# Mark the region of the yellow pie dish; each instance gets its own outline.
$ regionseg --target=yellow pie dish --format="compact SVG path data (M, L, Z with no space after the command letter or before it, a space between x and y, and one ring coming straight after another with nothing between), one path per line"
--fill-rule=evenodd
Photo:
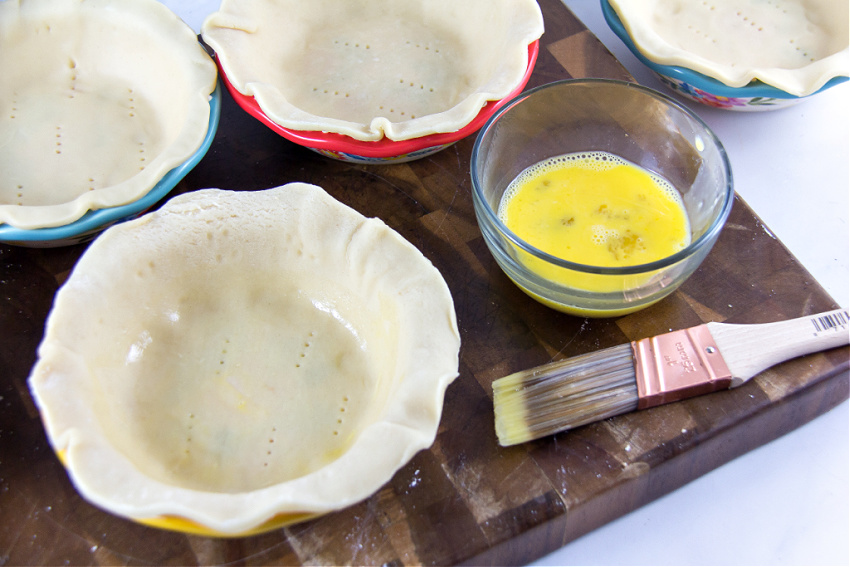
M258 192L203 190L174 197L157 211L108 229L90 245L57 295L29 382L52 446L61 456L72 481L85 499L113 513L150 525L209 535L245 535L303 520L354 504L375 492L417 452L433 443L441 415L444 391L458 374L459 337L451 295L439 271L413 246L379 220L365 218L315 186L297 183Z

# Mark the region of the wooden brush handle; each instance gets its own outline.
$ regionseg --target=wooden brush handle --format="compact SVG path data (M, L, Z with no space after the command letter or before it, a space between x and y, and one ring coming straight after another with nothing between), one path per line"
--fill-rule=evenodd
M774 323L741 325L709 322L707 326L733 376L732 387L738 386L762 371L778 363L800 356L850 344L850 316L845 308L832 311Z

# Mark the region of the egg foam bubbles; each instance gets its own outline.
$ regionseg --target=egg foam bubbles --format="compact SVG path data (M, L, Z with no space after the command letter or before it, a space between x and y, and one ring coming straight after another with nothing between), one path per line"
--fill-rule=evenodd
M691 240L690 223L680 194L670 183L658 175L610 153L595 151L570 154L550 158L529 167L516 177L505 192L499 206L498 217L509 229L531 246L558 258L586 266L611 267L642 265L665 258L687 247Z

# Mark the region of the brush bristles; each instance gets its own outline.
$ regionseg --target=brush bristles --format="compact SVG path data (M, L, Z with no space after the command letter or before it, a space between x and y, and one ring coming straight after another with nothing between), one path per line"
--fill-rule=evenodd
M634 360L630 343L552 363L531 370L518 372L493 382L496 431L500 444L506 446L521 443L637 409L638 397Z

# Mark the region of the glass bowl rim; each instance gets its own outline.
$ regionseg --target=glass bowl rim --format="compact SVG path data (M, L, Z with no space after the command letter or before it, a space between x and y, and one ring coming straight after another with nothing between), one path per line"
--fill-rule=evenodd
M592 78L567 79L545 84L529 90L515 97L490 117L478 133L473 148L470 161L473 199L476 211L482 215L485 223L494 228L521 250L550 264L573 271L603 275L636 275L663 269L685 260L707 245L713 244L730 213L735 200L731 164L725 149L718 137L700 117L683 105L668 96L636 83L614 79ZM678 110L699 125L718 149L726 179L723 202L719 213L704 232L683 249L673 254L652 262L627 266L610 267L581 264L562 259L545 252L524 241L503 223L486 200L475 166L482 151L482 142L496 122L513 108L541 91L571 85L595 85L618 86L638 91Z

